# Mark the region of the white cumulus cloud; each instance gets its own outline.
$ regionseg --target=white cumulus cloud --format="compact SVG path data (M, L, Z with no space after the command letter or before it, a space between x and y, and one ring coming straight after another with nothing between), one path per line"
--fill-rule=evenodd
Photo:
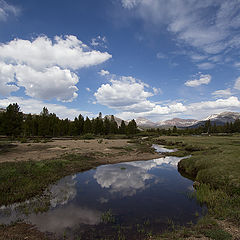
M111 58L111 55L106 52L102 52L90 49L87 45L83 44L76 36L68 35L69 36L62 37L56 36L53 41L46 36L40 36L32 40L15 39L7 43L0 44L0 72L2 73L0 79L0 85L1 87L0 94L4 96L8 95L12 92L16 91L22 86L25 90L25 94L31 97L42 99L51 99L55 98L59 101L71 101L78 96L78 89L76 85L80 80L74 71L84 67L88 67L100 64Z
M83 44L76 36L68 35L64 37L66 38L56 36L53 41L46 36L40 36L32 41L20 39L15 39L5 44L0 44L0 60L5 61L9 61L15 64L25 64L32 67L36 69L40 69L48 67L57 66L64 68L69 68L75 70L80 68L92 66L97 65L104 62L112 56L108 53L89 49L87 45Z
M139 81L132 77L126 77L122 76L117 80L111 79L109 83L100 85L101 86L94 95L96 98L98 103L105 105L111 108L122 110L129 110L131 109L137 111L145 109L145 110L149 110L154 106L151 102L147 100L148 97L153 96L153 93L145 90L146 84Z
M49 68L47 68L43 71L37 71L34 69L25 65L19 65L15 67L17 82L18 86L24 87L26 95L34 98L43 99L50 99L54 96L57 100L62 101L71 101L78 96L77 92L78 88L74 85L78 83L78 76L74 73L67 69L61 69L57 66Z
M185 82L185 85L189 87L197 87L204 84L205 85L209 84L211 80L211 76L208 74L205 75L201 74L199 78L200 79L189 80Z
M117 78L115 75L111 75L116 79L111 79L109 83L100 85L101 86L94 95L98 103L107 106L112 109L119 111L117 112L123 111L117 115L125 119L134 118L144 116L153 116L169 114L178 113L186 111L186 107L181 103L176 103L162 106L148 99L149 98L159 93L161 93L161 89L155 88L156 87L151 88L150 86L145 83L130 76L128 77L122 76Z

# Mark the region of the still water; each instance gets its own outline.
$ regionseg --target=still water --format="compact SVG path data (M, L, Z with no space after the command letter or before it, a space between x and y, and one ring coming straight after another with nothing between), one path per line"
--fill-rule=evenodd
M147 236L164 231L170 228L174 225L181 225L196 221L199 214L201 215L202 209L196 202L196 201L188 196L192 189L192 181L185 178L180 175L177 170L177 163L183 158L173 157L162 157L157 159L146 161L129 162L109 165L104 165L91 170L63 178L50 188L51 197L50 200L50 209L46 212L37 214L33 213L23 214L18 205L4 206L0 207L0 223L7 223L21 219L37 226L40 231L45 231L55 235L60 238L75 239L143 239ZM168 151L162 147L154 146L157 152Z

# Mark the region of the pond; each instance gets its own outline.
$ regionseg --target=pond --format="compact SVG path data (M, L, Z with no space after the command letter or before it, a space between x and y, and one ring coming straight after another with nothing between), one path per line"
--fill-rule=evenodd
M32 212L24 214L21 208L17 204L0 208L0 223L7 224L18 219L21 219L36 226L41 231L48 232L61 238L74 239L143 239L147 236L170 229L174 225L185 225L191 222L195 222L201 215L202 209L193 198L188 197L193 190L193 182L181 176L177 170L177 164L182 158L169 156L147 161L142 161L130 162L108 165L103 165L91 170L63 178L50 188L50 209L45 212L36 214ZM154 146L157 151L166 151L162 147Z

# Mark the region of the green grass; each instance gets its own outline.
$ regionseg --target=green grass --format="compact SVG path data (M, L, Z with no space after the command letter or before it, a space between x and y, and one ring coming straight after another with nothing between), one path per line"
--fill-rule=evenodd
M116 221L111 209L109 209L109 210L103 213L102 212L101 218L101 222L106 223L115 223L115 221Z
M146 239L153 240L170 240L168 239L175 240L183 240L183 239L195 237L196 239L200 239L203 237L207 237L211 239L218 240L229 240L233 239L231 235L220 227L216 220L213 219L208 216L204 216L206 217L201 218L197 224L189 227L179 226L170 227L170 231L168 231L160 235L151 237Z
M217 189L221 188L222 190L226 191L230 194L239 193L240 189L240 136L222 137L210 136L212 137L204 136L197 137L195 136L183 136L179 137L164 137L165 145L169 144L173 145L179 149L181 154L183 153L188 155L192 155L192 157L187 159L183 159L179 164L179 169L189 175L195 178L195 180L201 183L205 183L210 184L211 188ZM180 153L178 152L170 154L173 155L177 155Z
M68 154L58 159L46 160L35 162L37 161L15 162L6 162L0 164L0 205L4 205L22 201L29 199L38 195L41 195L48 186L63 177L74 173L90 169L97 166L98 164L93 155Z

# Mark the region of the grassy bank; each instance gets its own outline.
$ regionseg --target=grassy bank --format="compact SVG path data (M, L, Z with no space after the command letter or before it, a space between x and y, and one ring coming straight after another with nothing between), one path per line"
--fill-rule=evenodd
M180 151L170 154L179 156L186 155L191 155L191 157L180 161L178 165L180 172L185 176L195 181L196 190L193 197L196 197L201 204L206 204L208 208L208 215L199 222L196 226L189 228L181 228L181 229L155 238L158 239L183 239L192 236L196 236L200 235L208 237L212 239L239 239L232 237L219 226L218 221L226 220L239 227L240 219L240 136L226 136L222 137L212 136L181 136L177 137L160 137L153 142L166 145L172 148L178 148Z
M0 192L5 194L0 194L0 205L4 205L22 201L41 194L50 184L67 175L82 171L87 170L94 167L98 165L96 159L91 155L73 155L69 154L59 159L46 160L37 162L35 161L11 162L0 163Z

